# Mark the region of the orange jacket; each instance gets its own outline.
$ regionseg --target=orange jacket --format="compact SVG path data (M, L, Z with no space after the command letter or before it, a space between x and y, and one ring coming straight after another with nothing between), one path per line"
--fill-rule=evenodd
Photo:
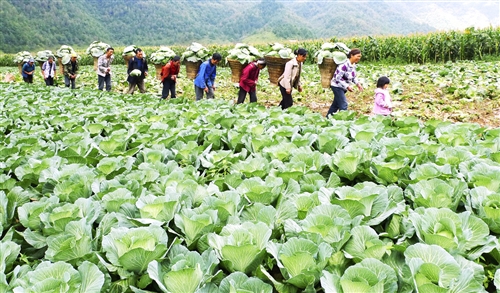
M173 60L170 60L166 65L162 67L161 78L161 82L163 82L170 76L179 74L180 66L175 64Z

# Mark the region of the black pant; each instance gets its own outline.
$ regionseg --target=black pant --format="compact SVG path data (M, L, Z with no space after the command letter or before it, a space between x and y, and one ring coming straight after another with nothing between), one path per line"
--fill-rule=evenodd
M27 83L33 83L33 75L28 75L25 77L23 77L23 80Z
M54 78L50 76L48 76L45 80L46 86L53 86L54 84Z
M240 104L244 102L247 94L248 93L250 97L250 102L257 102L257 100L256 91L252 91L248 92L243 89L240 87L238 94L238 97L237 104Z
M282 95L282 100L279 105L283 110L288 108L292 106L293 104L293 99L291 93L287 93L285 88L284 87L280 85L280 91Z
M163 80L162 99L167 99L169 95L169 91L171 94L171 98L176 98L176 82L171 79L167 78L165 78L164 82Z

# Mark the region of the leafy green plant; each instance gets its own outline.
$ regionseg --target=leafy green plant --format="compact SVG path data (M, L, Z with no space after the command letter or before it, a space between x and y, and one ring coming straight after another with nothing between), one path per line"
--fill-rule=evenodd
M219 258L228 271L233 272L239 271L248 274L255 270L262 261L265 255L265 249L271 235L271 229L265 224L261 222L255 224L251 222L245 222L240 225L226 225L219 234L208 234L208 241L210 246L215 249Z
M307 239L292 237L282 244L274 242L270 242L267 247L267 251L272 255L283 275L286 282L305 290L302 292L310 292L318 281L321 273L333 252L331 246L324 242L316 243Z
M185 60L191 62L206 61L210 54L209 50L205 47L198 43L194 42L189 46L188 46L181 56L181 61Z
M13 285L15 292L36 292L51 291L62 292L97 293L102 291L105 280L104 275L95 264L85 261L78 268L78 270L74 269L71 265L63 262L49 263L51 262L42 262L31 271L22 270L20 275L18 275Z
M163 65L173 58L176 54L173 50L168 47L159 47L161 48L151 54L149 58L152 63L155 64L159 64Z
M228 54L226 58L226 63L228 59L229 60L237 60L241 63L244 64L249 63L255 60L256 59L263 57L263 54L256 48L250 45L245 44L241 43L237 43L234 48L228 51Z
M112 47L108 44L103 42L98 41L94 41L89 45L85 51L86 54L95 57L99 57L105 53L107 48Z
M198 289L207 283L219 273L215 271L218 260L213 250L207 250L201 254L189 250L185 247L175 243L170 249L165 260L161 263L156 260L151 261L148 266L147 271L152 280L154 280L162 292L169 293L178 293L199 292Z

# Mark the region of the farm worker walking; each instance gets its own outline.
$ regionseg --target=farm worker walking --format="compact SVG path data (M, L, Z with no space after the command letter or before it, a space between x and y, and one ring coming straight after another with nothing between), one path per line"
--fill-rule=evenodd
M69 88L71 83L71 89L75 89L75 81L77 73L79 70L79 66L76 53L72 53L71 57L69 62L64 65L63 66L63 72L65 80L65 86Z
M46 84L46 86L53 86L54 84L54 80L56 77L56 64L53 59L55 58L53 56L49 56L47 61L43 63L42 68L42 74Z
M161 76L161 81L163 85L162 94L162 99L167 99L170 91L171 94L171 98L176 98L176 84L177 76L180 70L180 56L176 55L173 59L169 61L166 65L162 67Z
M278 78L278 82L280 89L282 99L279 105L283 110L288 108L293 105L292 88L296 88L300 92L302 92L302 86L300 81L300 77L303 63L307 58L307 50L303 48L300 48L294 51L296 57L285 64L285 69L283 74Z
M112 86L111 85L111 64L114 59L114 48L110 47L106 49L106 53L102 55L98 58L98 66L97 70L98 78L98 88L99 90L103 90L104 86L105 83L106 85L106 91L110 91Z
M27 83L33 83L33 77L35 70L34 60L35 59L31 58L22 66L22 74L23 80Z
M363 88L359 82L356 77L356 65L360 60L362 55L360 49L354 47L347 55L347 60L343 63L338 65L331 81L331 88L334 95L334 99L332 104L328 111L326 117L340 110L347 110L348 106L347 100L345 94L348 91L352 92L353 90L352 84L356 84L360 91L363 91Z
M133 94L135 90L136 85L137 85L141 93L146 93L144 80L148 75L148 66L147 61L144 57L144 53L143 53L142 49L138 48L133 51L136 55L129 60L127 72L128 76L127 80L129 83L128 94ZM141 72L139 76L134 76L130 74L134 70L138 70Z
M373 114L385 115L386 116L391 114L393 107L391 98L388 90L387 89L389 85L390 81L388 77L383 76L378 79L377 83L377 87L375 90Z
M197 101L202 99L205 92L207 99L214 99L214 92L216 88L215 84L216 72L216 66L222 58L219 53L214 53L210 59L206 61L201 64L198 72L194 80L194 84L196 99Z
M239 90L237 104L243 103L245 99L248 93L250 97L250 102L257 102L256 90L256 86L259 76L260 70L266 67L266 60L262 58L258 60L249 64L243 69L239 84Z

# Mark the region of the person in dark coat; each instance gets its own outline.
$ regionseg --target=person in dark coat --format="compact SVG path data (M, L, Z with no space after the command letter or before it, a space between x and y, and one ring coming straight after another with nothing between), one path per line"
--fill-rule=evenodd
M146 93L144 80L148 75L148 68L147 61L144 57L143 51L139 47L134 51L136 56L129 60L127 72L128 76L127 80L129 83L128 94L133 94L135 90L136 84L141 93ZM136 69L141 70L141 76L131 76L130 73Z

